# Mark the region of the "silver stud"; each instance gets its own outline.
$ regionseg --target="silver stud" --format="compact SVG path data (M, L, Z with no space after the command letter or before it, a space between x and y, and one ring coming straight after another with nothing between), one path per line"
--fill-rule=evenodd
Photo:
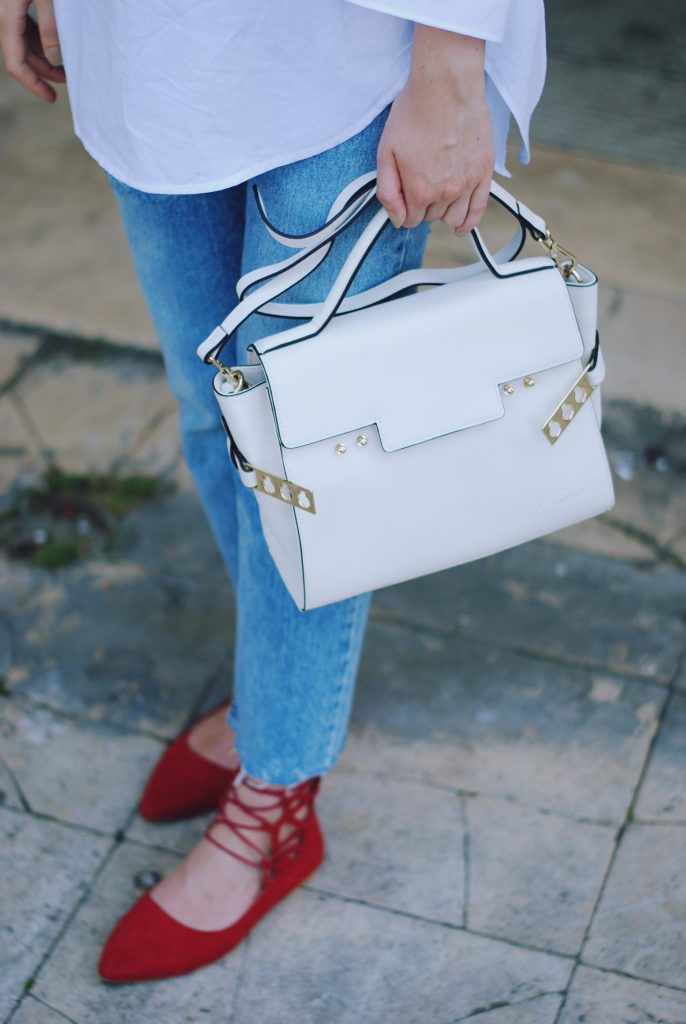
M505 394L509 395L513 394L515 389L513 385L508 383L508 384L503 385L502 389Z
M338 443L335 447L335 450L337 454L341 455L345 453L347 449L346 450L346 445L342 443Z
M535 382L535 378L528 376L526 377L525 377L523 382L526 387L530 388L534 386Z
M359 435L356 439L356 444L361 447L365 446L367 443L367 438L363 435Z

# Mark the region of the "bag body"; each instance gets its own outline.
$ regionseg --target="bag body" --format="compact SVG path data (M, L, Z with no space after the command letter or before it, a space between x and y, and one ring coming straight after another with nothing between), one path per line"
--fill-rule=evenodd
M269 551L297 607L305 610L467 562L525 542L603 512L614 505L613 482L601 434L600 384L605 371L596 331L597 279L589 270L561 256L541 220L494 184L492 193L518 219L518 234L492 257L478 232L472 233L481 260L471 267L406 271L382 285L345 298L356 269L387 222L385 211L380 209L356 243L325 302L289 308L293 317L311 316L309 323L265 337L250 346L248 365L226 368L217 358L222 345L245 316L257 310L286 312L290 306L272 300L324 259L333 238L374 198L374 179L368 174L350 184L333 205L326 224L305 239L294 240L268 229L300 251L282 263L253 272L239 282L239 305L198 350L200 357L219 366L212 383L227 433L228 450L244 485L253 487ZM527 231L545 244L550 255L515 260ZM417 292L416 285L432 283L439 286ZM248 295L248 286L267 280Z

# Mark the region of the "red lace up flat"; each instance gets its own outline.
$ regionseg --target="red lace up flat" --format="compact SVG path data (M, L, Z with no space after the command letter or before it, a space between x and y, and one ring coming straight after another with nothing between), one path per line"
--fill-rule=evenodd
M155 765L149 777L139 802L139 813L146 819L152 821L175 821L208 813L216 808L219 799L237 773L238 768L226 768L206 759L192 748L188 741L189 734L196 725L210 717L221 709L227 711L231 701L225 700L206 713L180 733L166 748Z
M205 837L226 853L262 871L261 884L256 898L244 914L224 929L207 931L183 925L159 906L148 892L142 895L116 924L103 949L98 966L101 977L110 982L127 982L159 979L187 973L219 959L238 945L260 918L315 871L323 859L324 841L313 804L321 781L319 776L285 789L258 785L248 777L242 778L243 784L256 792L274 797L274 801L258 807L250 806L240 799L237 781L232 782L222 801L220 810L205 831ZM213 832L218 824L229 827L246 846L246 856L220 843ZM271 850L266 855L249 834L257 831L268 831ZM251 819L249 825L231 820L231 811L235 806ZM263 813L277 809L281 811L274 822L265 819ZM284 824L293 827L288 835L280 839Z

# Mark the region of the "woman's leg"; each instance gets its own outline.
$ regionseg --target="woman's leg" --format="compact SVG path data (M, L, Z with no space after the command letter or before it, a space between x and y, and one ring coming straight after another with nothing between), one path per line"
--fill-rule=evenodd
M344 745L353 690L371 597L369 593L307 612L299 612L286 589L266 548L254 494L240 485L235 490L238 532L234 578L237 582L238 630L234 685L241 714L231 719L237 728L242 765L252 778L272 785L272 793L329 770ZM202 931L221 931L243 916L259 894L260 872L244 860L247 848L240 832L222 824L221 849L204 837L181 864L151 890L152 902L181 924ZM367 128L335 148L259 176L258 181L271 221L288 233L304 233L322 223L336 195L352 179L376 167L376 150L389 106ZM420 265L429 231L428 222L410 230L386 228L353 284L352 293L375 284L403 269ZM352 244L375 211L371 208L335 243L324 264L282 298L291 302L322 300ZM264 228L248 190L244 218L243 271L277 260L291 252L275 242ZM292 326L294 321L253 317L240 328L235 351L226 353L226 360L242 362L247 344L256 337ZM231 789L242 803L259 811L266 818L278 814L272 794L261 797L258 790L239 779ZM135 956L138 917L134 912L116 936L117 957ZM269 835L255 830L251 839L268 855ZM248 826L254 819L248 810L243 821ZM226 314L222 308L215 318L217 322Z
M184 455L235 590L238 585L238 566L235 474L227 454L226 439L211 386L212 372L197 357L196 346L227 314L236 301L235 285L239 275L244 232L245 184L217 192L197 195L150 194L136 190L107 175L120 209L136 272L160 342L170 388L178 401L180 434ZM227 358L233 357L234 343L229 346Z
M325 772L333 765L345 742L351 703L371 596L367 593L306 612L298 610L276 569L266 545L253 492L240 486L237 494L239 576L234 690L240 710L240 722L234 720L241 763L252 776L276 784L294 783ZM390 107L386 108L367 128L341 144L318 155L272 170L255 178L271 223L288 234L303 234L322 224L337 194L354 178L376 167L376 149ZM351 294L381 282L395 273L421 264L430 226L426 221L413 229L395 229L387 225L353 282ZM356 239L379 207L375 202L334 243L324 262L306 279L282 295L278 301L322 301ZM265 228L249 186L246 198L243 272L277 261L295 252L275 241ZM298 321L254 315L238 329L238 362L245 361L246 346L257 338L291 327Z

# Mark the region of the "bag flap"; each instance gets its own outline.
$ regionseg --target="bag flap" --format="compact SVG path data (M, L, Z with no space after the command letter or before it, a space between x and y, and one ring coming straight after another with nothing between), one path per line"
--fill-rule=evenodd
M278 334L269 337L274 347L260 355L268 382L280 439L286 448L297 447L376 423L382 446L390 452L504 415L500 384L582 357L583 345L563 278L546 257L518 261L517 267L532 266L530 271L499 279L487 272L463 281L446 284L334 318L319 335L278 347Z

